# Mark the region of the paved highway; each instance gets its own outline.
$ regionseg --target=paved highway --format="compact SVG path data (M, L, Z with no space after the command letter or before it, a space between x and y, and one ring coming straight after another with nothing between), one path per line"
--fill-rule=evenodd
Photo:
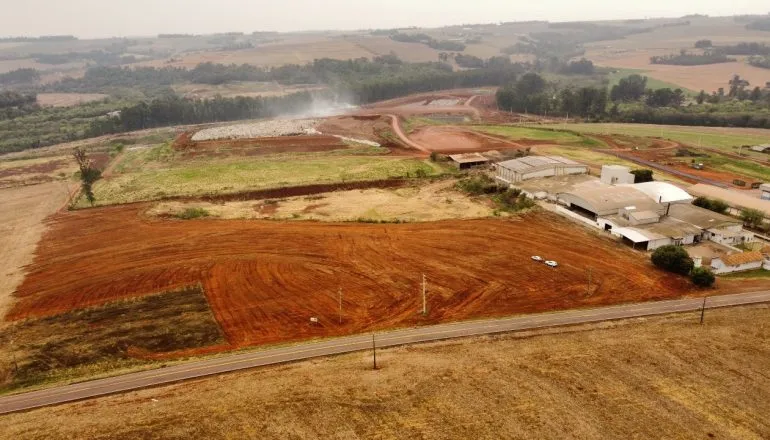
M101 396L250 368L325 356L372 349L372 334L365 334L230 355L157 369L36 391L0 398L0 414L14 412ZM454 338L540 328L580 324L611 320L700 310L703 303L702 299L695 298L624 305L527 315L508 318L462 322L384 332L375 335L377 348ZM770 302L770 291L709 297L706 303L706 309Z

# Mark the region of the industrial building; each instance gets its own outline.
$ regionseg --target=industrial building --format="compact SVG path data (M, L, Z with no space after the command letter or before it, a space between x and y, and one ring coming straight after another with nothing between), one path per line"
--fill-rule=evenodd
M501 162L496 164L496 179L501 182L510 185L530 179L548 177L570 175L586 174L589 170L587 166L566 158L558 156L530 156Z
M760 198L763 200L770 200L770 184L765 183L759 186L759 188L761 193Z

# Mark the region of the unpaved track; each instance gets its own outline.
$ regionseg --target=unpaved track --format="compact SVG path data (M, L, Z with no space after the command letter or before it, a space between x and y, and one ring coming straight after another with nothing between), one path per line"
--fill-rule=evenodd
M411 147L429 154L431 150L430 150L419 144L413 141L404 133L400 123L399 117L392 114L386 115L391 118L391 127L400 140L407 145Z
M371 349L373 341L379 348L455 338L550 327L565 326L629 318L697 311L705 305L705 309L770 302L770 290L736 295L713 296L704 302L700 299L686 299L561 312L522 316L502 319L440 325L382 333L374 336L362 335L276 348L187 363L162 369L152 370L0 398L0 414L20 411L118 393L255 367L278 364L323 356L333 355Z

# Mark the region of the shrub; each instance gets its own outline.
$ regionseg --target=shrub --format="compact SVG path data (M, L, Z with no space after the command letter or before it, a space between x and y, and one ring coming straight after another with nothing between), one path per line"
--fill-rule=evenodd
M692 271L694 264L693 260L690 258L685 249L679 246L671 245L667 245L659 248L654 251L651 257L652 263L656 266L668 271L684 275L688 275Z
M500 186L491 178L485 174L481 174L463 179L457 182L456 188L460 190L474 195L491 194L499 193L501 190Z
M501 206L503 210L510 211L518 211L530 208L534 206L535 202L527 197L518 189L510 188L495 197L495 201Z
M702 267L693 269L691 276L691 280L696 286L703 287L709 287L713 285L715 281L715 275L710 269Z
M649 182L653 181L653 171L649 169L638 169L630 172L635 176L634 183L640 183Z
M757 228L761 226L764 220L764 214L762 211L755 209L747 209L742 209L740 216L746 226Z
M722 214L726 213L729 207L729 205L721 200L711 199L704 197L697 197L692 203L696 206L716 212Z
M199 218L207 217L211 214L208 211L202 208L195 207L193 208L188 208L175 216L180 219L187 220Z

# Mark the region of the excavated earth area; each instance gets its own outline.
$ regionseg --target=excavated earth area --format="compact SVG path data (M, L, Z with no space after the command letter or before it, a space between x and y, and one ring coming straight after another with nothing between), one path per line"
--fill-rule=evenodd
M13 320L44 316L124 298L136 297L201 283L211 308L231 347L298 340L465 319L677 297L691 289L687 280L654 269L645 256L549 213L533 213L511 219L452 220L428 223L388 224L285 222L246 220L155 220L144 214L150 206L139 204L60 213L53 216L25 279L16 292L17 301L5 319ZM421 315L420 282L424 273L428 279L428 316ZM556 270L529 259L534 254L560 262ZM339 316L339 287L343 298L342 321ZM319 319L317 325L310 322L311 316ZM593 283L587 285L589 268Z

